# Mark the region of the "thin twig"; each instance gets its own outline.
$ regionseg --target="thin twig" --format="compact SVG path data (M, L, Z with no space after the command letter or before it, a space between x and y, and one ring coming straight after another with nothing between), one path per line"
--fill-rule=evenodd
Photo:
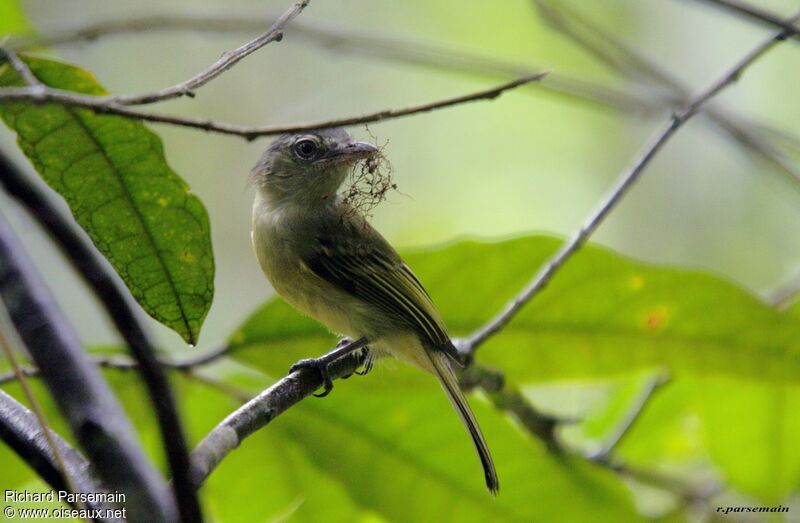
M792 32L782 31L759 45L725 72L723 76L687 103L682 109L675 113L644 149L640 155L618 181L616 186L597 211L593 213L575 234L540 270L525 288L496 316L467 339L460 349L468 353L472 352L507 325L530 300L547 286L552 278L558 271L583 245L638 179L655 156L677 130L696 114L701 107L720 92L736 81L749 66L775 45L795 33L793 28ZM800 17L799 13L790 19L792 23Z
M629 433L637 421L641 416L646 406L656 392L662 388L668 381L660 375L649 380L639 394L635 402L625 418L619 423L614 432L601 448L587 456L587 459L595 461L606 461L612 453Z
M184 96L194 97L194 90L204 85L229 69L246 57L269 43L282 40L285 25L302 12L305 7L309 4L310 0L303 0L296 3L277 19L267 31L256 38L237 48L224 53L221 58L209 67L193 77L177 84L154 92L137 95L121 95L104 97L109 104L131 105L142 105Z
M785 309L792 305L800 294L800 274L798 274L771 294L767 301L774 307L780 310Z
M556 428L565 421L544 414L538 411L516 386L508 383L503 373L470 361L468 367L459 372L459 384L463 390L468 391L479 387L496 408L511 415L531 434L543 442L551 452L561 454L564 450L556 434Z
M14 165L0 151L0 185L18 202L23 205L46 232L75 270L92 290L124 340L138 367L157 417L165 454L173 476L172 485L182 521L202 522L202 514L196 492L189 484L189 469L188 446L180 421L173 393L156 357L154 347L138 319L126 293L121 287L109 266L103 262L92 247L81 237L70 223L18 167Z
M0 296L27 351L40 369L46 386L71 428L77 440L95 466L98 476L109 489L126 493L126 507L131 521L171 522L176 519L176 508L165 483L146 458L137 444L132 427L111 391L88 360L78 337L58 308L45 283L5 222L0 218Z
M4 55L7 60L23 80L26 85L30 87L41 87L42 85L40 81L35 76L30 69L18 56L14 51L6 47L0 46L0 54Z
M352 30L297 21L292 24L293 34L312 44L337 53L349 53L376 59L387 60L431 68L436 72L447 71L472 77L481 77L493 80L523 77L540 68L528 63L519 63L488 57L384 35L356 32ZM206 16L188 15L158 15L105 21L63 31L47 31L44 35L12 39L11 46L20 49L42 46L60 45L83 40L93 40L103 36L124 33L163 30L180 30L239 33L257 30L264 23L254 16L232 16L225 13ZM661 107L641 95L582 78L557 73L549 76L547 81L529 85L557 95L623 111L627 114L650 114L661 111Z
M553 28L577 43L588 53L596 57L616 72L633 81L644 82L662 91L659 97L664 107L672 109L688 102L691 96L691 89L668 71L648 59L632 46L628 46L613 33L602 28L576 11L569 8L562 2L556 3L550 0L533 0L534 5L544 20ZM800 171L793 161L760 132L758 125L720 108L708 107L702 112L723 134L781 171L795 184L800 183Z
M180 371L189 372L193 371L198 368L208 365L220 359L226 355L230 349L226 344L211 351L195 356L174 361L159 359L158 364L166 369L172 369ZM139 365L135 360L128 358L115 357L96 357L91 359L92 364L101 368L111 368L121 370L133 370L137 369ZM39 377L40 373L38 367L28 366L20 367L20 373L26 377ZM0 375L0 385L15 381L19 378L15 372L10 372Z
M798 29L792 22L784 20L780 17L767 11L748 3L735 0L699 0L735 14L754 20L771 27L789 32L796 38Z
M29 88L0 88L0 101L22 101L34 103L51 103L88 108L100 113L114 114L151 122L171 124L224 134L235 135L250 140L258 137L311 131L325 128L351 126L388 120L431 111L480 100L493 100L506 91L540 80L547 75L548 70L533 75L527 76L487 89L455 97L398 109L392 109L356 116L311 123L276 126L250 127L193 118L150 113L107 102L101 97L95 97L47 87L39 93L35 93Z

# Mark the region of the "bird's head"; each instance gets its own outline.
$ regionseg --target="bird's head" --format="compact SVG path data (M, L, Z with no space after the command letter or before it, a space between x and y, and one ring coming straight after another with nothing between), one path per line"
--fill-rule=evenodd
M274 201L297 201L310 202L326 200L334 196L357 161L379 154L379 149L371 144L354 140L348 132L341 128L334 128L304 133L282 135L273 142L252 171L253 182L267 199Z

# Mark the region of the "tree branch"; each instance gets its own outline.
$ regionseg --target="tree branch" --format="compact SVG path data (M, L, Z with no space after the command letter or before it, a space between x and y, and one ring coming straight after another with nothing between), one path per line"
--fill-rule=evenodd
M312 394L324 384L319 372L307 368L292 372L253 398L231 414L210 431L191 453L193 485L198 488L210 474L230 452L237 448L245 438L266 425L283 412L306 397ZM358 353L352 353L333 362L329 367L330 378L334 380L354 373L363 362L364 356Z
M798 274L774 291L768 299L768 303L779 310L783 310L789 308L793 304L800 293L800 274Z
M155 355L155 350L128 299L111 270L47 198L27 177L0 152L0 185L29 212L58 247L63 255L94 293L124 340L138 367L156 413L166 456L173 476L173 488L182 521L202 522L202 514L196 492L189 484L189 468L188 447L178 414L173 393Z
M2 47L0 47L0 55L3 55L12 66L22 79L25 84L30 87L38 87L42 86L41 82L35 77L29 68L17 55L13 50Z
M533 0L533 4L544 21L554 29L572 40L592 55L621 75L633 81L644 82L662 91L659 97L664 107L671 108L687 103L691 96L691 90L677 78L639 53L636 49L627 45L612 33L605 30L561 2L557 3L550 0ZM800 183L800 171L793 161L769 140L764 138L757 125L727 111L717 108L709 107L704 109L704 115L728 138L739 144L788 176L789 180L795 184Z
M789 33L786 37L797 38L797 33L800 28L796 27L793 22L785 21L780 17L750 4L736 0L698 0L738 15L758 22L776 29L781 29Z
M587 459L594 461L607 461L612 453L625 438L640 417L648 403L657 391L669 381L663 377L659 376L650 379L640 393L628 414L619 425L611 437L601 448L587 456Z
M248 140L252 140L258 137L311 131L325 128L350 126L383 121L436 110L479 100L493 100L506 91L540 80L547 75L548 71L539 73L521 78L487 89L460 96L398 109L385 110L363 115L310 123L293 124L278 126L251 127L187 117L182 117L145 112L105 101L102 97L95 97L47 87L37 91L30 87L14 88L0 88L0 101L18 101L34 103L51 103L88 108L100 113L114 114L145 121L169 124L242 137Z
M237 48L223 53L220 59L203 71L191 78L172 86L150 93L138 95L122 95L103 97L109 104L133 105L141 105L184 96L194 97L194 90L204 85L229 69L247 56L273 41L280 41L283 36L283 30L286 24L302 12L305 7L309 4L310 0L301 0L295 4L275 21L267 31L256 38Z
M210 364L225 356L229 350L229 346L222 346L202 354L174 361L159 359L158 361L159 365L165 368L185 372L190 372L196 368ZM140 365L135 360L127 358L126 359L115 357L96 357L91 359L92 364L100 368L110 368L122 370L136 370ZM40 377L40 370L36 367L29 366L20 368L21 373L27 377ZM12 382L17 380L17 375L13 372L8 372L0 376L0 385Z
M69 485L34 414L5 392L0 389L0 439L45 481L56 491L67 491L73 493L98 493L109 491L95 480L90 463L77 451L52 430L49 431L50 437L56 446L74 486L74 491ZM113 508L110 504L88 503L88 508L101 510ZM99 521L120 521L122 520L100 519Z
M128 513L131 521L169 522L175 520L175 508L165 484L136 445L133 431L112 393L84 354L78 338L58 309L46 286L6 224L0 220L0 297L6 305L10 318L31 356L41 370L45 383L80 444L95 466L98 474L108 488L126 493Z
M435 72L447 71L472 77L478 76L491 79L520 77L529 74L534 67L529 64L516 63L408 40L312 23L295 21L292 26L293 34L313 44L337 53L348 53L432 68ZM15 48L61 45L117 34L164 30L175 30L237 33L258 31L265 23L254 16L236 16L220 13L212 16L180 15L159 15L103 21L72 29L49 31L45 35L13 39L9 42ZM678 99L654 98L563 73L552 73L546 81L529 85L557 95L622 111L627 115L647 115L661 113L664 108L672 109L692 93L687 92ZM720 117L712 118L730 136L755 153L786 172L797 173L792 162L769 140L759 135L764 131L775 137L786 132L742 119L728 111L713 110ZM789 135L789 144L800 149L800 139Z
M494 80L529 76L536 67L529 64L515 63L407 40L366 33L354 33L350 30L308 23L293 22L293 33L311 43L336 53L348 53L386 60L390 60L432 68L436 71L449 71L474 77L478 76ZM46 35L11 39L13 48L22 49L39 46L61 45L83 40L90 40L113 34L162 30L180 30L235 33L255 31L264 23L253 16L236 16L220 13L212 16L174 15L158 15L107 21L68 30L50 32ZM558 95L638 114L648 114L661 111L661 106L639 95L588 80L559 73L548 76L548 81L530 85Z
M759 45L725 72L723 76L689 101L683 108L672 115L670 119L654 137L627 171L623 173L616 186L597 211L593 213L574 235L540 270L529 283L502 311L465 341L460 349L468 354L474 352L477 348L505 327L527 303L547 286L552 278L565 263L580 249L638 179L656 155L678 129L696 114L700 108L721 91L736 81L749 66L775 45L795 33L793 28L791 32L784 30ZM791 23L800 18L799 14L789 19Z

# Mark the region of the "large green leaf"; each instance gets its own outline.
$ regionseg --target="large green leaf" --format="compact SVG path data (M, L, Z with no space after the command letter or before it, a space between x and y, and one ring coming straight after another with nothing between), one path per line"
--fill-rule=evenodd
M151 316L176 331L189 343L194 344L213 297L214 266L207 213L199 199L190 193L188 186L167 164L159 137L139 122L115 116L98 114L88 110L49 104L39 106L21 103L0 103L0 115L9 127L17 132L19 145L48 184L66 199L77 221L121 276L136 299ZM90 74L74 66L40 58L26 57L26 61L36 76L48 86L94 95L106 94L104 90ZM21 80L13 69L5 63L0 70L0 86L21 85Z
M601 247L587 246L558 273L548 288L535 298L505 329L478 351L478 359L503 369L509 377L520 383L569 378L582 378L615 375L639 369L668 368L674 375L680 373L733 375L755 380L800 380L800 322L797 317L771 309L754 296L723 279L694 271L658 267L636 262ZM407 254L406 259L426 286L453 334L466 335L499 311L561 243L553 238L536 236L494 243L460 242L441 248ZM288 360L311 356L329 347L334 339L312 321L291 312L282 302L272 301L256 312L231 339L237 357L248 361L273 374L285 370Z

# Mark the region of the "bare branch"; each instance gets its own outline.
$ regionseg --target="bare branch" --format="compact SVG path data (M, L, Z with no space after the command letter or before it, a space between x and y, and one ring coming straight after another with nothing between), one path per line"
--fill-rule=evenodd
M80 444L95 466L98 474L109 489L124 492L127 497L126 507L132 521L170 522L175 520L175 505L164 482L139 449L131 426L107 385L101 378L84 353L76 334L58 309L44 282L6 224L0 220L0 297L6 305L10 318L31 356L41 370L45 383Z
M558 270L578 251L637 180L656 155L676 131L697 113L700 108L717 94L736 81L749 66L775 45L795 33L793 28L792 32L782 31L759 45L725 72L723 76L688 102L681 110L675 113L644 149L641 154L619 180L616 186L600 207L575 234L541 269L524 289L496 316L477 331L460 348L468 353L474 352L478 347L507 325L513 318L531 299L545 288ZM799 14L789 19L791 23L800 18Z
M158 362L163 368L187 372L190 372L197 368L210 364L226 356L230 349L226 344L205 353L188 358L184 358L174 361L159 359ZM100 368L111 368L121 370L130 370L137 369L139 365L136 361L128 358L110 357L97 357L91 359L92 364ZM28 367L20 367L21 374L27 377L39 377L40 373L38 368L30 366ZM19 378L14 372L10 372L0 375L0 385L15 381Z
M29 68L17 55L14 51L1 45L0 48L0 52L17 72L27 86L32 87L36 87L42 85Z
M311 43L338 53L351 53L379 59L396 61L465 75L492 78L521 77L535 67L406 40L367 33L360 33L347 29L295 21L292 25L293 33ZM212 16L194 15L160 15L104 21L72 29L47 31L45 35L12 39L10 44L17 48L60 45L117 34L164 30L180 30L236 33L258 31L266 22L258 18L220 13ZM672 109L692 94L684 87L681 95L656 98L605 85L586 79L556 73L548 76L547 81L530 84L560 96L624 111L627 115L636 114L641 115L661 112L665 108ZM789 176L794 183L800 181L800 170L770 139L763 136L762 131L773 137L786 133L717 109L707 109L706 116L729 136L753 153ZM673 89L680 85L665 72L653 66L604 32L597 33L596 28L586 27L599 38L587 42L579 35L569 34L594 53L608 59L629 77L638 72L644 72L656 80L652 87ZM545 20L555 24L556 29L570 31L570 27L562 27L567 20L552 20L559 13L554 4L538 0L537 4L545 7ZM610 54L594 45L599 40L611 44ZM789 135L792 144L799 144L800 139Z
M513 416L529 433L542 441L551 452L559 454L565 452L556 434L556 428L565 421L544 414L538 411L522 393L517 386L507 383L503 373L488 368L482 365L472 362L467 368L459 372L459 382L462 389L467 390L478 387L483 390L487 397L496 408Z
M761 23L777 29L781 29L790 33L786 36L796 38L798 29L793 22L789 22L784 20L780 17L750 4L736 0L698 0L725 10Z
M493 80L524 77L541 68L527 63L516 63L392 37L366 33L357 33L352 30L299 22L293 22L293 33L313 44L336 53L347 53L427 67L439 72L448 71L472 77L481 77ZM14 39L11 44L16 48L59 45L113 34L161 30L182 30L239 33L257 30L264 23L252 16L232 16L221 13L213 16L171 15L160 15L101 22L70 30L48 31L46 35ZM625 111L626 114L649 114L662 111L660 105L645 97L586 79L559 73L550 75L547 80L530 86L573 99Z
M542 17L550 26L578 44L588 53L594 56L618 73L631 80L648 83L661 91L659 97L664 107L671 108L687 103L691 95L690 89L671 73L645 57L634 48L625 44L612 33L605 30L561 2L556 3L551 0L533 0L534 5ZM706 117L727 137L787 175L789 180L795 184L800 183L800 171L793 161L769 140L765 138L754 123L720 108L708 107L703 110Z
M192 476L194 486L198 488L210 474L230 452L237 448L245 438L264 426L292 406L313 393L323 385L322 377L319 372L307 368L292 372L253 398L231 414L208 433L191 454L193 467ZM363 354L352 353L333 362L329 367L330 379L337 379L351 374L356 371L363 361Z
M480 100L493 100L506 91L540 80L547 75L548 70L518 79L491 88L447 99L396 109L384 110L364 115L304 124L292 124L281 126L249 127L192 118L149 113L116 104L106 102L103 97L94 97L51 88L35 93L29 88L0 88L0 101L24 101L34 103L55 103L92 109L99 113L108 113L156 123L165 123L219 133L239 136L251 140L258 137L310 131L324 128L350 126L388 120L431 111Z
M640 393L628 414L618 426L608 441L599 449L588 456L587 459L594 461L607 461L611 454L628 434L645 409L645 407L657 391L661 389L668 381L665 377L657 376L649 380Z
M767 301L774 307L781 310L788 308L795 302L798 296L800 296L800 274L796 274L793 278L773 292Z
M194 97L194 90L204 85L229 69L247 56L273 41L280 41L283 36L283 30L287 23L300 14L305 7L309 4L310 0L301 0L295 4L275 21L267 31L256 38L237 48L224 53L219 60L206 69L190 79L157 91L140 95L114 96L105 97L106 101L112 104L131 105L141 105L184 96Z

